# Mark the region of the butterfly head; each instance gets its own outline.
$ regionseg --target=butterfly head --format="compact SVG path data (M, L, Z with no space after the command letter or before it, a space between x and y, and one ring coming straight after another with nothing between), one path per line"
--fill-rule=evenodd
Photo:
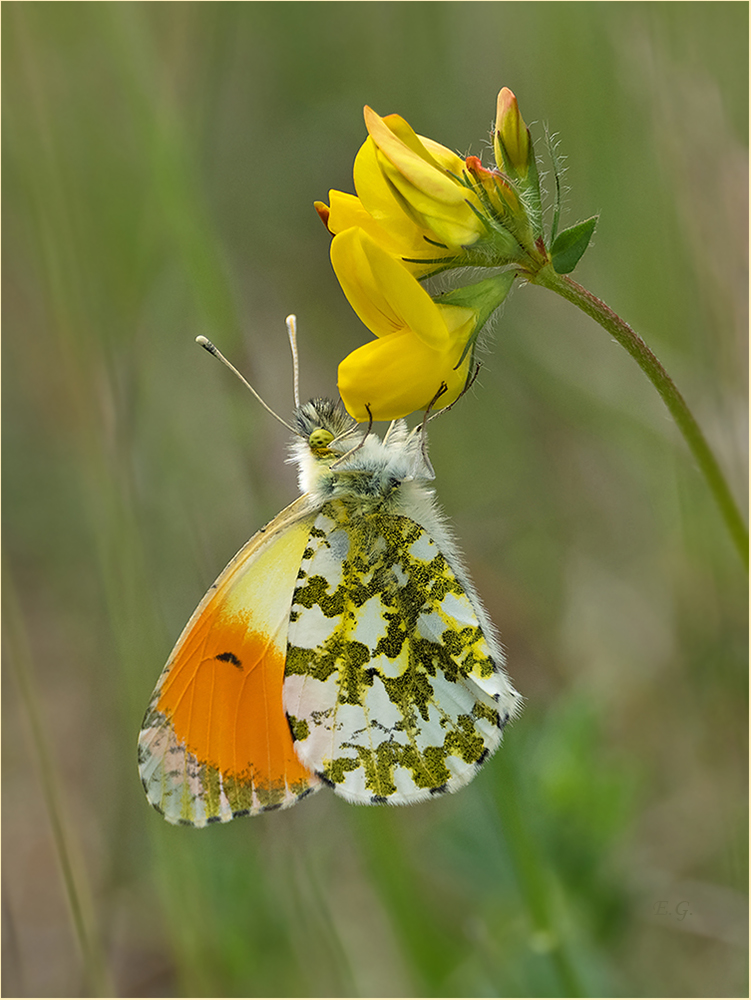
M334 458L342 456L356 444L360 438L356 421L345 412L340 403L327 399L320 398L311 400L298 407L295 411L293 424L297 433L315 458Z
M319 398L303 403L295 409L293 421L296 436L291 445L290 461L298 465L300 487L304 493L315 491L323 479L329 479L335 475L331 470L331 466L359 444L362 438L358 425L344 410L340 403L327 399Z
M365 434L361 427L343 408L341 403L325 399L314 399L298 407L293 417L298 438L292 443L291 460L298 465L300 486L304 493L312 493L322 500L339 495L382 495L391 491L397 484L417 479L433 479L432 472L425 460L420 435L409 431L404 421L395 421L384 439L369 431Z

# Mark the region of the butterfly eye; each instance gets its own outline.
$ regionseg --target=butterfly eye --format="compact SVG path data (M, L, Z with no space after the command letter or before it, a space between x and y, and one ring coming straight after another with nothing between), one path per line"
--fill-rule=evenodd
M322 454L327 450L328 446L334 438L334 435L328 430L321 428L316 428L310 435L308 440L309 446L314 453L318 454Z

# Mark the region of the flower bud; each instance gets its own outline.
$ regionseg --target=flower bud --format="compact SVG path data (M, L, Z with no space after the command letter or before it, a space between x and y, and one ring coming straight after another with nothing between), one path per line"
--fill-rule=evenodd
M516 98L511 90L504 86L497 97L497 112L493 138L496 161L499 168L516 187L528 219L530 233L536 242L542 234L542 207L539 180L534 150L529 130L521 117Z
M533 156L531 141L528 130L521 116L515 95L509 88L503 87L497 97L497 110L494 133L494 147L498 167L510 176L526 176L529 168L530 157Z

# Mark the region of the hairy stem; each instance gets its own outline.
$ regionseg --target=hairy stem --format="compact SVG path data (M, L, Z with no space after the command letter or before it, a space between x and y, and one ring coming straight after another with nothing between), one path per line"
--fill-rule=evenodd
M717 503L735 546L745 566L748 567L748 531L719 465L700 428L678 389L660 362L641 337L604 302L566 275L558 275L550 264L534 274L524 274L529 281L554 291L578 307L602 326L635 360L658 391L684 437Z

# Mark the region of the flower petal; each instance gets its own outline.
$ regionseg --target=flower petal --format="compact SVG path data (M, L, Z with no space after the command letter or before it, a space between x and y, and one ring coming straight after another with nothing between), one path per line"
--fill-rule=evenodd
M427 185L426 194L434 184L436 196L443 190L449 199L456 199L455 182L448 176L448 172L460 175L464 164L460 157L441 145L428 140L439 155L435 157L423 141L400 115L392 115L382 118L366 105L364 112L366 127L378 147L400 172L419 187L421 177Z
M331 234L335 235L354 226L361 228L380 246L396 259L414 276L421 277L436 270L441 264L439 251L423 239L422 230L395 207L399 217L399 232L392 227L381 224L365 207L359 197L333 189L329 193L330 207L321 202L314 202L316 210Z
M365 191L373 183L382 191L383 181L391 189L389 201L395 201L398 207L418 224L428 229L438 241L456 247L471 244L486 233L487 228L481 220L482 206L476 195L457 179L464 173L464 161L445 147L427 140L436 157L401 116L391 115L383 119L366 106L365 121L375 148L375 163L369 163L368 178L363 170L355 185L363 202L367 205ZM376 169L384 176L381 182L375 176Z
M454 369L462 353L462 344L455 344L447 351L434 351L409 330L362 345L339 364L338 385L341 397L349 413L357 420L363 422L369 419L369 410L374 420L390 420L406 416L414 411L427 409L444 382L448 390L434 406L439 409L451 404L459 397L466 383L470 359L465 358L459 368Z
M386 159L381 157L381 168L385 178L392 185L396 199L405 214L414 219L417 224L423 226L431 238L440 245L453 250L469 246L488 233L489 228L480 217L479 201L474 193L462 187L457 189L462 193L461 200L453 203L435 198L407 181Z
M359 227L352 227L334 237L331 246L331 260L338 280L348 300L363 323L379 338L409 329L427 345L435 349L445 349L450 339L443 311L435 304L428 293L402 265Z
M355 187L361 202L366 209L382 226L392 234L395 241L405 248L405 252L409 255L423 253L427 250L435 250L425 240L426 229L417 223L411 215L406 215L400 201L396 198L393 188L384 177L379 164L376 146L372 138L368 137L356 156L353 170Z

